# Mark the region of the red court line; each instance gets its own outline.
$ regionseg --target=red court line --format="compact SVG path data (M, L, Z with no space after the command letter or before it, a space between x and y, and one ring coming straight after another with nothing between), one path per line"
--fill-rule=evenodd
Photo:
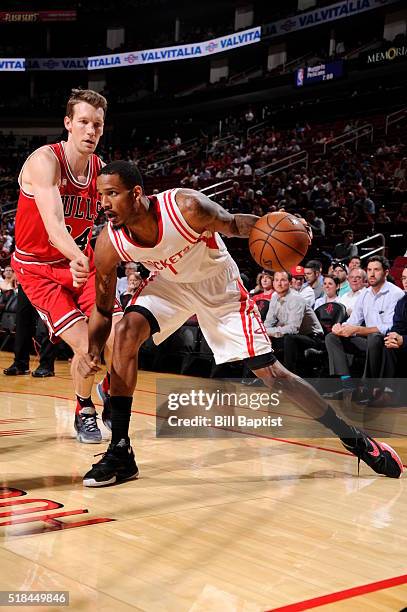
M275 441L277 441L293 445L305 447L347 456L353 456L352 454L345 451L328 448L312 444L291 440L273 437L261 434L240 431L232 428L211 426L214 428L233 432L244 435ZM0 391L0 393L21 394L33 395L41 397L45 397L63 399L70 401L75 401L71 398L68 398L64 396L34 393L26 391ZM132 410L131 413L140 414L156 418L165 418L158 415L138 410ZM102 406L99 402L94 405ZM402 466L407 468L407 464Z
M287 416L290 418L309 421L313 421L312 417L305 416L300 414L296 415L285 413L280 411L276 412L259 409L255 413L272 414L277 414L281 416ZM407 434L399 432L390 432L385 430L374 428L373 431L375 431L383 434L394 435L401 437L407 437ZM156 395L167 396L167 394L140 388L136 388L135 392L139 392ZM65 380L72 380L70 377L55 376L55 378L59 378ZM373 428L365 427L364 428L365 431L372 431ZM230 407L236 407L235 405ZM244 408L242 405L240 408Z
M387 579L359 586L310 599L276 608L272 608L266 612L298 612L322 606L331 603L378 591L397 586L407 583L407 574Z
M300 414L296 415L279 411L280 412L269 411L258 409L255 413L271 414L275 414L281 416L286 416L293 419L309 421L311 422L313 421L312 417L305 416ZM387 434L391 436L407 437L407 434L402 433L398 432L391 432L384 430L375 428L363 427L364 431L368 432L372 430L381 434ZM167 394L149 390L138 388L136 388L135 393L138 392L152 394L156 396L161 395L166 397ZM59 396L43 395L49 397L54 397L60 399L70 399L63 397ZM65 378L61 376L55 376L55 378L59 378L65 380L73 380L70 378ZM32 394L29 392L20 391L20 393L27 394L27 393ZM140 412L140 414L145 414L151 416L147 413ZM0 393L8 393L4 391L0 391ZM99 406L102 404L94 404ZM241 405L240 408L245 409ZM71 401L74 401L73 397ZM230 407L236 407L235 405ZM314 448L320 448L319 446ZM347 453L341 453L344 454L349 454Z

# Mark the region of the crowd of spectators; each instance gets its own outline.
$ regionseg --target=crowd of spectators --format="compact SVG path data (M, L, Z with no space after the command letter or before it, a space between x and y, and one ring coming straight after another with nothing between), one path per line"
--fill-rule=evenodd
M379 363L384 351L405 350L405 341L398 344L405 333L399 323L392 323L397 300L392 304L385 322L381 327L362 317L359 303L367 290L375 293L368 268L366 273L362 252L355 243L376 231L405 233L407 226L407 156L400 137L362 147L357 151L348 143L324 154L324 147L331 137L350 133L355 126L354 120L335 125L322 126L298 123L292 128L280 128L267 122L267 113L258 114L258 108L248 108L239 116L230 116L223 119L223 136L211 138L202 134L190 142L184 141L182 131L175 131L169 139L148 137L139 142L131 138L129 146L102 148L100 154L105 161L122 158L131 159L138 163L146 178L149 192L176 185L201 189L216 183L222 183L216 200L229 211L260 215L276 211L288 211L305 218L314 233L312 259L286 273L262 272L257 279L249 278L248 283L280 358L288 366L301 373L312 362L306 358L327 351L333 375L347 378L348 373L337 372L337 365L332 365L332 346L344 341L344 349L370 355L374 349L375 375L381 368L394 372L389 356L385 364ZM13 248L14 217L17 195L16 176L23 160L40 143L16 138L13 134L0 134L0 257L3 263L4 277L0 284L2 294L16 289L11 287L13 272L7 265ZM141 283L142 273L135 264L127 264L118 284L117 296L125 307ZM389 289L387 262L376 258L376 264L383 271L381 290L402 298L402 290ZM309 161L273 171L280 159L307 152ZM345 331L356 325L358 342L353 342L335 326L340 324ZM103 212L95 222L94 239L105 224ZM373 329L375 343L358 329L364 325ZM296 316L296 322L285 320L286 304L290 303L290 317ZM403 287L407 291L407 270L403 270ZM265 122L261 129L251 129L264 117ZM235 252L231 241L231 250L240 264L239 249ZM240 247L247 261L247 247ZM337 339L324 342L328 334ZM395 255L403 255L405 248Z

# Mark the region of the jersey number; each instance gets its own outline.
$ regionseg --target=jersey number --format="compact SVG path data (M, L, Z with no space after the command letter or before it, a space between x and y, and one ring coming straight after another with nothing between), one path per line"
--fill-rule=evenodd
M87 228L77 237L73 239L81 251L85 250L87 246L89 237L89 233L91 230L91 228ZM72 233L72 227L68 225L67 224L67 229L70 234Z

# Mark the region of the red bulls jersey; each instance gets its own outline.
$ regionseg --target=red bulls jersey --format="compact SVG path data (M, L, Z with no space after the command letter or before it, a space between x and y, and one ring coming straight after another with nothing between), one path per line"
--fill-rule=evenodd
M64 208L65 223L69 232L82 252L85 251L89 244L95 219L100 209L96 184L97 173L101 166L101 159L94 154L90 155L87 172L86 179L83 183L78 181L71 170L65 152L65 143L61 142L47 146L54 154L60 165L60 183L59 188ZM19 177L20 191L17 210L15 229L15 247L14 260L28 264L61 262L67 259L51 243L38 209L33 195L23 191L21 178L24 165Z

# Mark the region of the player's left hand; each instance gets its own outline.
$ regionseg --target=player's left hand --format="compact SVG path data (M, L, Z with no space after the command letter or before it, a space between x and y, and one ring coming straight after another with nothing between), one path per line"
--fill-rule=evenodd
M101 370L100 362L100 358L96 356L86 353L79 357L78 365L78 369L81 376L85 378L91 377Z

